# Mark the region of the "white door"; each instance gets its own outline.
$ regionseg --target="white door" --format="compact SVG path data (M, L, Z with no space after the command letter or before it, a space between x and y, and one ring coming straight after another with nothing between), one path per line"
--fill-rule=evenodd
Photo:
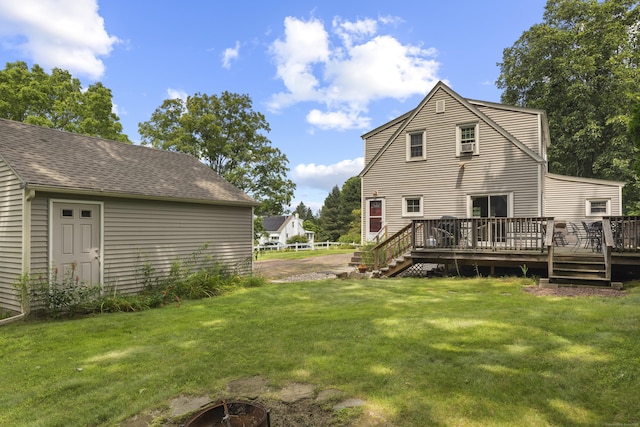
M58 282L66 281L81 282L88 285L100 283L100 204L86 204L62 202L52 202L52 231L51 235L52 259L53 268L58 270L57 278Z

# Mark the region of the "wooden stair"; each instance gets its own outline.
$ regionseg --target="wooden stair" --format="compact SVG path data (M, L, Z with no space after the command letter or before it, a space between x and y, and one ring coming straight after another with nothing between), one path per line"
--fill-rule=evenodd
M573 285L605 287L609 287L612 285L611 280L607 276L606 266L604 258L601 253L595 253L588 257L569 254L554 254L553 261L552 273L549 277L549 283L561 285Z
M411 267L414 264L410 252L389 261L387 265L379 269L381 275L388 277L392 277L397 275L401 273Z

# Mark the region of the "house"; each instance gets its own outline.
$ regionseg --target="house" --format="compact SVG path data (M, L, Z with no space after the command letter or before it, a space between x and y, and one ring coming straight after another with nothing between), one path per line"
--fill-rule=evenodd
M109 285L124 293L133 293L141 289L139 277L142 264L150 263L158 274L167 272L176 259L185 259L207 243L206 254L243 274L252 271L253 209L258 203L222 178L193 156L86 136L0 119L0 308L19 311L20 305L12 286L22 273L41 273L56 269L67 274L75 265L75 273L83 282Z
M362 241L371 241L382 234L391 235L416 219L450 216L461 218L490 217L553 217L558 221L596 220L608 215L622 215L622 182L555 175L548 172L547 155L550 140L546 114L543 110L510 106L464 98L440 81L414 109L363 135L365 150L365 166L360 175L362 182Z
M311 246L314 242L314 232L305 230L303 226L303 220L299 218L298 213L287 216L276 216L264 217L262 220L266 235L261 236L258 244L263 245L269 242L275 242L284 246L291 237L299 235L305 236Z

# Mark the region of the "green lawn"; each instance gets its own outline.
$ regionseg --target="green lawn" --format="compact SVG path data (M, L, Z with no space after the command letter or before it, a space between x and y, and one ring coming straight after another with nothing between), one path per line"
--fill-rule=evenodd
M15 323L0 327L0 361L1 367L0 426L113 426L135 414L166 406L169 400L180 395L218 394L230 380L259 375L267 378L273 388L295 381L314 384L320 389L338 388L347 396L363 399L367 406L395 426L508 426L639 425L640 415L640 287L632 287L625 298L575 298L537 297L524 292L521 279L405 279L397 280L339 280L281 284L245 289L223 296L143 312L107 314L63 321Z

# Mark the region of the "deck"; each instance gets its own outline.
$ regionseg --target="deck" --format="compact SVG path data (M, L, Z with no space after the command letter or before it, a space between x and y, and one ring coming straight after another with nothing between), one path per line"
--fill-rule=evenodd
M379 243L372 249L374 268L387 276L394 276L416 264L428 263L442 265L449 269L458 269L462 266L489 267L492 274L496 268L509 267L520 267L545 272L544 276L552 283L601 285L611 286L612 278L628 272L638 271L640 266L640 217L610 216L600 221L596 231L588 235L586 230L559 223L552 218L542 217L512 218L451 218L415 220L398 232Z

